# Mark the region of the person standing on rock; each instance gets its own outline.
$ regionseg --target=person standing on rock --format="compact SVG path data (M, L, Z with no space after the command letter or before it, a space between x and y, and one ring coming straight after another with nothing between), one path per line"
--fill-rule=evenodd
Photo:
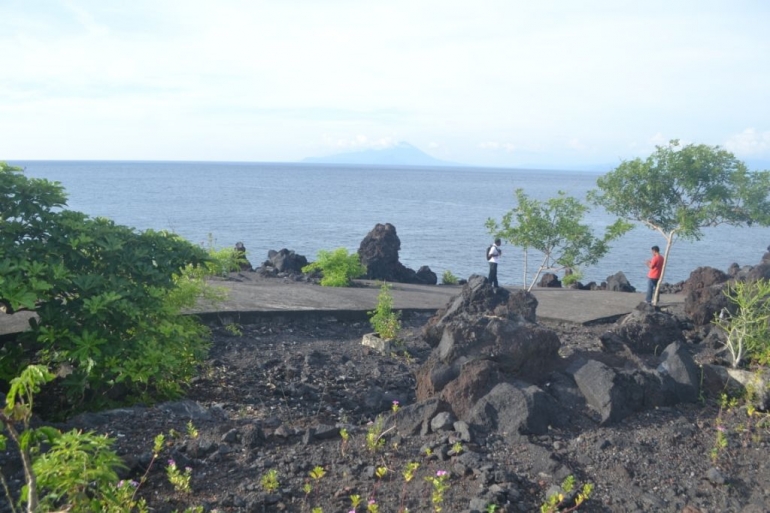
M501 243L501 239L497 238L492 246L490 246L487 252L487 259L489 263L489 273L488 280L494 288L498 288L499 284L498 285L497 272L498 262L502 252L500 248Z
M652 302L654 293L661 275L664 260L660 253L660 248L656 245L651 247L652 257L646 261L646 266L650 269L647 275L648 279L648 286L646 298L646 303L651 304Z

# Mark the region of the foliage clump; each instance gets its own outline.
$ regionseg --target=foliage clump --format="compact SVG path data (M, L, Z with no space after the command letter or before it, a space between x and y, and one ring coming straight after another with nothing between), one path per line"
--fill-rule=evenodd
M332 287L345 287L350 285L353 279L357 278L366 274L366 268L360 261L357 253L349 254L347 249L343 248L339 248L332 251L322 250L319 251L315 262L303 267L302 272L307 273L318 271L322 273L321 285Z
M493 236L506 240L524 251L524 285L527 283L528 252L531 248L542 254L542 260L534 277L528 286L528 290L532 289L543 271L557 271L568 269L576 270L584 266L596 264L609 250L609 243L627 232L632 226L628 223L619 219L606 228L603 237L594 236L591 227L583 222L584 216L589 212L589 208L577 199L559 191L557 197L542 201L529 198L521 187L515 191L517 206L505 214L499 222L489 218L485 225Z
M459 280L451 271L452 270L445 270L442 276L442 284L447 285L454 285L458 284Z
M382 339L388 340L392 340L396 338L401 328L400 313L393 310L393 298L390 292L392 286L384 282L381 285L376 308L372 311L368 312L370 316L370 323L373 329L379 334Z
M589 198L612 214L640 223L660 233L666 240L664 263L658 285L658 289L663 282L671 248L677 238L688 240L700 240L703 234L702 229L723 224L738 226L757 224L764 226L770 225L770 171L749 172L746 165L729 152L715 146L689 144L682 146L678 140L671 140L667 146L657 146L655 152L645 159L638 158L623 162L615 169L597 180L598 190L590 193Z
M21 169L0 162L0 309L9 314L28 309L38 315L30 323L30 328L13 342L7 342L0 352L0 378L9 381L30 363L40 363L56 371L70 405L92 407L106 404L117 398L145 399L177 396L207 351L207 330L194 318L181 315L183 309L193 306L204 289L203 278L211 261L204 250L171 233L149 230L140 233L105 218L91 218L82 213L66 210L66 196L60 184L26 177Z
M762 365L770 365L770 281L763 279L755 281L735 283L724 292L737 309L736 313L730 314L726 309L712 321L726 332L725 346L732 358L732 364L736 369L746 360Z

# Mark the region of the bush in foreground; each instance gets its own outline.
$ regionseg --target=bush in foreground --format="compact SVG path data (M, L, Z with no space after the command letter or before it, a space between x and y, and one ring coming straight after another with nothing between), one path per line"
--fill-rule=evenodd
M30 363L41 363L62 377L56 384L63 387L70 406L96 407L121 399L165 398L177 395L207 351L207 330L194 318L181 315L183 309L193 306L204 289L203 277L211 260L205 251L170 233L150 230L140 233L103 218L91 218L82 213L65 210L66 197L60 184L44 180L27 178L20 169L0 163L0 308L8 313L29 310L37 314L29 329L0 350L0 378L8 382Z

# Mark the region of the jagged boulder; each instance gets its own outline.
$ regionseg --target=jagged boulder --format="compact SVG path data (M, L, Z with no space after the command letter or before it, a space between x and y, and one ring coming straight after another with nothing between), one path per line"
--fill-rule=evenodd
M728 276L733 280L745 281L747 278L753 267L749 265L740 266L736 263L732 263L727 271Z
M684 294L688 294L693 291L708 288L714 285L725 283L730 279L730 276L722 271L712 267L705 266L703 267L699 267L692 271L684 284L682 291Z
M267 254L269 260L279 273L301 274L304 267L308 265L308 261L306 257L298 254L295 251L284 248L278 251L271 251Z
M436 285L438 282L438 278L436 274L431 270L429 266L421 266L415 274L415 278L419 283L427 285Z
M539 283L539 286L545 288L561 288L562 284L557 275L552 273L544 273Z
M763 262L753 267L747 272L746 277L746 281L755 281L763 279L766 280L770 280L770 261L763 260Z
M295 251L284 248L278 251L272 250L268 251L267 259L263 263L256 271L264 276L289 276L302 277L302 268L308 265L308 261L306 257L298 254Z
M695 325L706 325L711 323L715 316L725 307L730 311L734 310L724 293L730 279L729 275L717 269L710 267L699 267L692 272L686 281L683 290L685 294L684 309L687 316L692 320Z
M578 360L566 370L573 378L590 407L598 413L601 426L618 422L636 412L655 407L675 404L677 400L676 394L664 385L664 380L659 373L637 369L631 370L617 370L596 360Z
M459 418L466 420L477 401L490 392L498 383L518 380L536 380L547 374L559 360L558 352L560 343L555 333L535 323L536 298L525 291L510 292L504 289L493 289L484 277L474 275L455 298L427 324L423 334L434 350L417 373L417 397L420 401L436 396L452 406L454 412Z
M558 424L559 415L561 408L555 399L536 386L526 383L519 382L509 383L505 382L496 385L492 390L477 402L467 416L467 421L474 429L487 432L496 431L503 434L511 441L518 441L522 435L541 435L548 432L549 426Z
M606 280L606 290L610 291L621 292L635 292L636 290L630 283L625 275L621 270L615 274L610 276Z
M427 284L437 284L437 278L428 267L423 268L420 277L415 271L404 266L399 260L399 253L401 243L394 226L390 223L382 224L378 223L365 237L360 244L358 251L360 261L367 269L366 279L404 283Z
M674 316L645 303L640 303L633 312L623 318L612 328L599 337L605 349L611 352L617 352L625 346L635 354L660 354L665 347L674 342L686 342L678 319Z
M423 337L431 347L437 347L443 335L444 328L457 318L466 317L475 317L481 315L492 315L508 318L521 318L533 323L536 321L537 299L531 294L523 290L511 291L501 288L493 289L485 277L478 275L472 275L464 286L460 294L452 299L445 308L439 310L435 316L431 318L423 329Z
M448 411L448 405L437 398L430 398L428 400L404 406L394 413L388 416L386 427L389 428L394 426L400 435L405 436L413 436L423 432L427 432L430 422L435 415L442 412Z
M671 390L680 402L688 402L693 403L698 400L700 392L700 376L699 367L695 362L686 345L680 342L674 342L665 349L662 355L662 361L656 369L664 378L664 385L667 389Z

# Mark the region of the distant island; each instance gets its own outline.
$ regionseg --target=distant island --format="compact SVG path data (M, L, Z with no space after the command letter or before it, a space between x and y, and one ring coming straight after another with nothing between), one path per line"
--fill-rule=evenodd
M394 146L382 149L370 149L353 152L342 153L321 157L308 157L301 161L305 163L338 164L379 165L433 166L461 166L461 164L441 160L435 158L406 142L399 142Z

